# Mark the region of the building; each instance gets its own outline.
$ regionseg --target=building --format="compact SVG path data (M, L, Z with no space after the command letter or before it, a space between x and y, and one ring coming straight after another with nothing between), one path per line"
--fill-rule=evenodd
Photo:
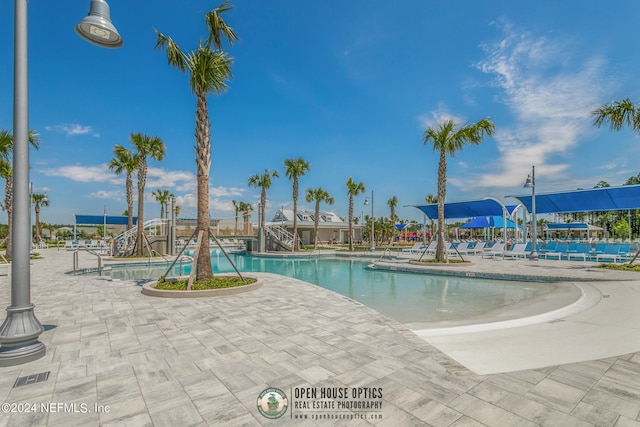
M320 216L318 226L318 244L324 244L335 243L348 244L349 224L335 213L326 211L320 211ZM315 228L315 212L309 210L299 209L297 213L297 233L304 245L313 245L315 240L314 230ZM267 226L283 228L292 234L293 230L293 210L283 209L279 209L275 214L271 222L266 223ZM361 225L353 224L354 243L362 241Z

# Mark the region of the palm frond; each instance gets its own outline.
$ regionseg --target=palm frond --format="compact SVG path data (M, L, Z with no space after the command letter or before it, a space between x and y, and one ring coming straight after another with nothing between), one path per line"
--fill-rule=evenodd
M160 48L161 51L166 52L167 56L168 64L177 68L183 73L187 68L187 59L185 54L171 38L165 35L154 28L157 36L154 50Z
M215 49L220 50L222 49L222 37L226 38L230 46L232 46L234 41L239 40L238 36L231 27L226 24L221 15L233 8L229 0L226 0L220 5L209 12L205 16L205 20L210 33L207 42L207 47L213 45Z

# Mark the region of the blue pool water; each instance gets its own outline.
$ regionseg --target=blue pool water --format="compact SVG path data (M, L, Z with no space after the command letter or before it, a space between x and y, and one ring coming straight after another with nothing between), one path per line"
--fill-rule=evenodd
M506 306L550 293L557 287L552 284L450 277L372 270L365 269L370 262L345 258L268 258L231 254L233 262L241 272L269 272L296 278L336 292L370 307L402 323L416 323L458 320L480 315ZM156 278L164 274L169 265L162 267L117 267L107 273L116 279L133 279ZM234 271L223 254L212 254L212 265L215 273ZM181 272L179 266L175 266L170 276L190 273L190 265L184 265Z

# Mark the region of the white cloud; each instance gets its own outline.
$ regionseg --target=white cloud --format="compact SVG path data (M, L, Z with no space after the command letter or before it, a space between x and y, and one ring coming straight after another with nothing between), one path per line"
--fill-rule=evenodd
M68 137L88 134L94 137L100 137L100 134L93 130L92 126L85 126L78 124L69 124L65 123L51 126L45 126L45 130L55 132L64 133Z
M115 200L119 201L124 200L124 192L118 190L108 191L100 190L95 192L90 193L89 197L92 198L98 199Z
M499 100L508 106L515 118L514 125L507 127L497 126L493 138L497 144L498 156L490 166L491 172L461 182L455 179L450 179L451 184L464 186L468 190L490 187L511 187L525 179L534 163L539 174L558 180L566 180L570 166L566 157L579 145L580 138L593 128L590 113L599 106L603 86L600 82L604 62L598 58L588 58L579 63L574 62L571 56L571 47L567 47L556 41L519 31L508 23L503 25L503 34L500 40L482 45L485 57L475 65L482 72L492 77L492 85L499 90Z
M109 168L107 164L99 164L101 165L85 166L81 165L63 166L57 168L43 169L39 171L48 176L59 176L80 182L107 182L113 184L117 184L124 183L124 178L117 177Z

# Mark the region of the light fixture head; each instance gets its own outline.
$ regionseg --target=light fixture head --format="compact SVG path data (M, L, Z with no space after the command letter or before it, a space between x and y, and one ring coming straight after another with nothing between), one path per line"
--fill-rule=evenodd
M365 205L369 205L368 197L365 197L365 200L363 204Z
M44 203L48 203L49 201L49 200L47 196L46 191L43 196L42 201Z
M528 176L524 185L523 188L532 188L533 186L533 180L531 175L528 175Z
M110 9L108 4L103 0L91 0L90 5L90 13L79 22L75 27L76 33L84 40L101 47L112 48L120 48L123 44L123 40L110 19Z

